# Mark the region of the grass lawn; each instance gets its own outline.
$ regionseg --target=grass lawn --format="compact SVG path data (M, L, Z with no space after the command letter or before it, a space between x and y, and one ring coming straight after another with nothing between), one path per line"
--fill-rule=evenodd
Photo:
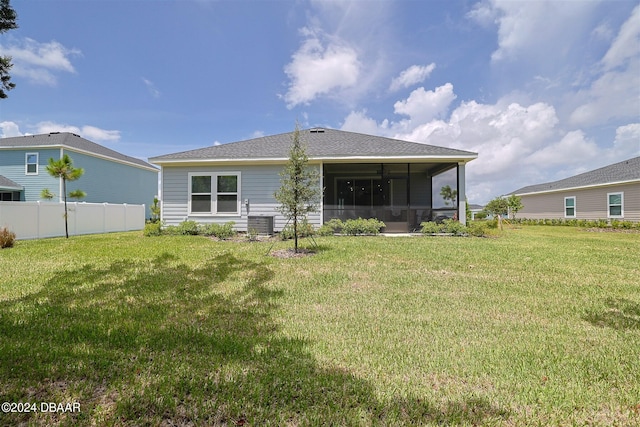
M271 243L219 242L196 236L142 237L140 232L16 242L15 248L0 250L0 402L36 403L36 413L0 413L0 425L291 425L621 425L640 425L640 234L586 232L577 228L536 226L507 230L498 238L408 237L336 237L316 239L320 248L314 256L284 259L264 255ZM80 405L80 411L56 413L42 411L42 402ZM291 242L278 242L273 249L291 247Z

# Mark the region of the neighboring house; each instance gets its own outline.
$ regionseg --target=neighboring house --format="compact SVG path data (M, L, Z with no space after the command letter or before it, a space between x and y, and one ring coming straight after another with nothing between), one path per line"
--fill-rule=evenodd
M301 142L305 145L310 167L317 168L321 173L322 179L319 185L324 191L318 214L309 215L309 220L315 227L333 218L377 218L385 222L387 231L403 232L419 228L421 222L432 219L443 213L457 214L458 219L465 220L465 164L477 157L477 153L331 129L314 128L300 131ZM293 134L291 132L150 158L150 162L161 166L161 181L162 219L169 225L189 220L205 223L234 221L238 230L247 232L261 217L272 223L275 232L286 226L286 220L277 210L279 205L273 194L280 186L280 173L288 160ZM445 209L434 209L434 198L439 199L440 188L432 187L444 183L457 190L458 199Z
M48 134L4 138L0 138L0 201L41 201L41 191L46 188L57 196L56 201L62 200L62 183L60 179L50 176L46 169L50 157L58 161L65 153L71 157L74 167L83 168L85 172L79 180L67 183L67 192L80 189L88 194L82 201L100 203L113 203L146 204L148 218L150 215L149 208L158 189L158 169L145 161L122 154L85 139L73 133L61 132L53 132Z
M523 208L517 213L520 218L540 219L615 219L635 221L640 221L640 156L627 160L557 181L524 187L512 193L522 198Z
M473 204L469 204L469 210L471 213L471 219L474 220L476 215L484 210L484 206L483 205Z

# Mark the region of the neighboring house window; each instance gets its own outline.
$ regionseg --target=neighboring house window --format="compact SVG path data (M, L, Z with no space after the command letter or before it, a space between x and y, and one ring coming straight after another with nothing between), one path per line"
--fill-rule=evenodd
M18 192L0 192L0 201L20 201L19 197L20 193Z
M38 173L38 160L39 156L38 153L26 153L26 174L29 175L37 175Z
M189 174L190 187L189 196L189 212L193 214L240 214L240 173L226 173L197 174L197 173Z
M575 196L571 196L573 197L565 197L564 200L565 217L570 218L575 218L576 216L576 200Z
M623 192L617 193L608 193L607 197L608 199L608 218L622 218L624 215L624 205Z

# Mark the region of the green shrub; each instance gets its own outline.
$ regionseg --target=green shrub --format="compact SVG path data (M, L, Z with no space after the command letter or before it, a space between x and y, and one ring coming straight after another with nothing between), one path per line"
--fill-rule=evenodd
M443 223L444 232L456 235L462 235L466 234L466 229L465 225L456 220L450 219L445 219Z
M220 224L214 223L207 224L200 227L200 234L207 236L213 236L224 240L232 237L238 234L234 228L235 222L229 221L224 224Z
M344 222L342 229L342 234L353 235L372 234L375 235L379 234L381 230L386 225L381 221L374 218L365 219L361 218L356 219L350 219Z
M158 236L162 234L161 222L148 221L145 225L143 232L144 236Z
M0 229L0 249L13 247L14 243L15 243L16 235L15 233L10 231L5 227L1 228Z
M297 224L297 228L298 236L299 238L311 236L317 234L312 224L310 224L306 218ZM280 233L280 239L284 240L294 239L294 229L292 224L288 224Z
M426 222L422 222L421 225L421 232L425 234L435 234L440 233L442 232L442 228L441 224L439 224L433 221L430 221Z
M479 211L481 212L477 212L474 217L475 217L476 220L479 220L486 219L487 215L488 214L484 211Z
M322 225L317 231L318 235L323 236L330 236L337 233L341 232L344 226L344 224L341 220L337 218L333 218Z
M467 231L469 235L477 237L482 237L486 235L487 230L488 226L486 222L484 221L474 221L467 224Z
M170 226L166 226L162 228L162 234L169 235L178 235L180 234L179 229L177 226L171 225Z
M446 219L441 223L430 221L421 223L421 232L427 234L432 234L443 233L457 235L462 235L471 234L466 226L458 221L451 219ZM486 228L485 222L477 222L478 225L474 226L475 235L484 235L484 231Z
M490 229L497 229L498 227L498 222L497 218L496 218L486 221L487 228Z
M182 222L177 226L177 234L186 235L198 235L199 233L199 227L198 223L192 220L186 220Z

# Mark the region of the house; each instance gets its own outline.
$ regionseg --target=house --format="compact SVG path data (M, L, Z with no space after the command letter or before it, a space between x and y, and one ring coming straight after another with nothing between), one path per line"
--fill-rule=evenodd
M308 217L315 227L331 219L376 218L384 221L388 232L404 232L419 228L421 222L446 214L465 220L465 164L477 157L477 153L332 129L314 128L300 131L300 140L305 145L310 167L316 168L321 174L320 188L324 189L319 212ZM166 224L174 225L188 219L203 223L234 221L238 230L245 231L258 222L272 223L274 232L286 227L286 220L277 210L278 204L273 195L280 186L280 173L287 162L293 136L291 132L155 157L148 160L161 167L161 200L162 218ZM458 191L456 200L442 202L440 190L445 184Z
M474 220L475 220L477 214L483 211L484 210L484 206L483 205L475 204L469 204L469 210L471 213L471 219Z
M533 219L614 219L634 221L640 221L640 156L557 181L524 187L512 193L521 197L523 208L518 212L518 216Z
M48 189L57 196L57 200L62 200L62 184L60 179L50 176L46 169L50 157L59 160L64 154L70 155L74 166L85 169L81 179L67 183L67 192L80 189L86 193L85 202L143 204L147 204L147 217L150 216L149 208L158 189L158 169L145 161L125 155L68 132L54 132L46 134L0 138L0 201L41 201L41 190Z

